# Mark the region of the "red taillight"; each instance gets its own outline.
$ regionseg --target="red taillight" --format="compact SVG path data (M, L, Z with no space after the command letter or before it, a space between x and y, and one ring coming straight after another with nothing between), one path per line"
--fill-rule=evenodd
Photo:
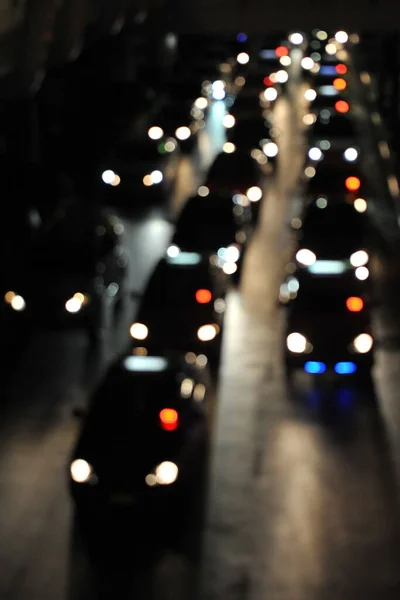
M348 191L354 192L355 191L359 190L359 189L361 185L360 179L358 177L350 176L345 181L345 185Z
M267 77L264 77L263 82L265 86L270 87L274 85L274 83L269 76L265 76Z
M347 73L348 69L346 65L344 64L339 64L337 65L336 66L336 72L341 75L343 75Z
M175 409L169 408L165 408L160 411L159 415L161 426L164 430L169 431L173 431L177 429L178 425L178 419L179 421L178 413Z
M346 89L347 85L346 81L342 78L336 78L333 82L334 87L338 90L341 91L345 89Z
M346 305L347 309L351 312L359 312L363 309L364 305L364 304L363 300L359 297L349 297L346 301Z
M206 304L210 302L212 298L212 294L210 290L204 289L201 289L197 290L195 295L196 299L197 302L201 304Z
M346 113L348 112L350 108L349 104L345 101L344 100L340 100L335 103L335 108L337 112L342 113Z
M288 47L284 46L278 46L275 50L275 54L280 58L289 54L289 50Z

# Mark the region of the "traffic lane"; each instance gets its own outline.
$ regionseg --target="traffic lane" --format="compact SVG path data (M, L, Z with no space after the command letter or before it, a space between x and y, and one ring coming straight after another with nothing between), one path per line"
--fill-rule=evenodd
M276 311L279 286L292 251L292 244L289 226L294 210L298 211L297 183L300 177L304 154L303 149L302 124L303 109L299 93L289 87L289 94L279 99L274 109L274 125L282 132L278 139L279 151L279 165L274 180L265 182L263 203L261 208L258 227L250 243L244 262L240 292L231 293L228 298L224 329L222 364L219 389L205 537L205 548L201 576L202 594L206 599L246 595L253 577L251 564L254 558L252 537L257 536L252 517L251 494L253 483L253 467L259 463L254 447L254 432L260 395L265 385L271 385L272 393L282 397L282 383L275 379L280 367L280 337L282 333L278 326L280 313Z
M381 597L390 600L398 596L400 589L398 569L399 545L397 478L393 468L393 450L387 442L387 426L373 390L363 390L342 379L339 386L314 385L311 377L299 374L294 391L286 386L281 357L285 325L285 310L267 314L245 309L239 297L231 297L225 334L226 353L218 409L218 428L215 446L202 582L204 597L210 599L242 594L255 600L266 594L284 599L323 598Z
M73 556L70 546L71 505L66 485L68 457L76 438L80 424L71 417L73 407L86 405L89 393L109 362L127 346L129 328L137 307L137 298L130 298L130 291L142 292L153 267L164 252L171 234L172 226L165 218L165 210L150 209L147 215L135 220L123 218L125 230L124 243L130 257L126 295L123 310L118 323L109 323L111 327L104 331L103 342L98 350L90 347L83 332L73 331L62 333L40 332L29 341L23 358L8 390L7 399L1 406L0 487L3 504L0 532L5 541L3 564L7 567L0 573L0 588L4 597L18 599L28 596L42 598L49 595L60 598L88 597L88 589L94 594L95 586L88 583L85 559L82 555ZM183 597L194 572L192 564L184 553L191 555L197 542L195 536L179 554L168 553L152 575L152 580L157 581L159 598L171 573L180 573L178 589L174 591ZM177 185L179 200L173 199L177 208L185 199L188 187L195 189L196 182L192 182L193 171L190 164L185 164ZM203 164L208 165L216 146L203 138L206 150L202 155ZM146 588L146 578L142 575L125 584ZM111 580L112 588L117 582L114 576Z
M217 422L202 575L202 592L204 598L236 597L259 598L268 593L276 598L297 599L312 595L323 598L354 596L353 589L368 597L368 586L381 586L389 599L398 594L396 565L398 541L397 516L397 498L389 451L373 391L323 390L317 398L308 378L294 393L285 384L281 357L285 328L285 312L276 308L278 274L283 273L290 241L288 224L291 218L290 186L284 184L295 176L288 170L293 163L288 154L285 165L265 199L258 234L253 239L253 251L245 263L241 293L230 295L225 324L223 366L219 392ZM292 154L301 173L302 125L287 140L285 152ZM318 400L322 408L311 419L308 407ZM354 412L345 408L351 398L354 403ZM329 585L333 586L335 593L329 596ZM341 579L342 567L348 580ZM348 566L343 567L342 553ZM371 567L376 561L376 572Z
M400 588L398 569L400 532L398 517L398 498L390 451L386 442L386 434L372 389L364 392L346 383L332 387L314 386L306 379L299 382L297 391L274 399L267 390L261 402L257 420L259 446L257 471L253 480L251 505L258 534L253 547L255 561L250 598L259 598L262 589L287 599L320 598L324 600L359 597L392 599L398 596Z

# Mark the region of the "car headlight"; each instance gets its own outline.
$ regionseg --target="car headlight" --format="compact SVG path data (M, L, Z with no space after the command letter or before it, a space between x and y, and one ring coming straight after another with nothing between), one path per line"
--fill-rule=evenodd
M360 250L355 252L350 256L350 262L352 266L356 268L364 266L368 263L369 259L369 257L368 253L364 250Z
M214 324L207 324L200 327L197 332L198 339L202 341L210 341L214 339L217 335L218 334L220 329L218 325Z
M89 297L81 292L78 292L74 294L75 295L65 302L65 308L68 312L73 314L79 312L82 308L84 306L89 302Z
M354 339L353 344L354 348L358 353L365 354L369 352L372 348L373 344L373 340L372 336L366 333L364 333L359 335Z
M308 249L303 248L303 249L298 250L296 254L296 259L301 265L305 266L309 266L313 265L316 261L317 257L316 257L315 253Z
M191 131L189 127L185 126L181 126L176 129L175 134L178 140L183 141L183 140L187 140L191 135Z
M130 334L132 338L139 340L143 340L147 338L148 334L148 328L145 324L137 322L130 327Z
M26 303L23 297L19 295L12 291L8 291L4 296L4 300L6 304L10 305L12 309L18 312L23 311L26 307Z
M167 250L167 256L171 258L176 258L180 253L180 249L177 245L173 244L169 246Z
M178 476L179 471L178 467L174 462L168 461L164 461L155 467L154 472L149 474L145 477L145 481L148 486L152 487L158 485L169 485L175 482Z
M299 354L307 352L308 343L306 337L301 334L297 332L293 332L287 336L286 342L288 350L293 353L297 353Z
M83 459L76 459L71 463L70 468L70 473L72 480L78 483L86 483L92 478L93 474L93 469L91 465L87 461Z

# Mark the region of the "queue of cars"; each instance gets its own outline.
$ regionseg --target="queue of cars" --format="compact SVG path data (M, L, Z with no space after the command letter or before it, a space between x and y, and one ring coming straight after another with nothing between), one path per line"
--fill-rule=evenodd
M364 380L369 378L373 362L374 344L371 316L371 291L368 266L370 255L369 245L370 231L367 208L368 183L362 167L362 155L358 146L355 120L351 115L348 92L351 82L343 43L327 39L324 48L320 48L320 59L314 62L314 78L308 79L318 93L310 95L311 111L305 120L309 126L307 163L305 169L306 182L304 214L294 222L298 245L294 260L288 267L288 277L281 287L280 299L288 308L284 359L288 376L299 368L313 375L332 373L338 376L358 375ZM343 96L335 95L340 90Z
M227 141L211 167L196 195L188 199L177 219L172 237L164 257L159 260L151 274L130 327L130 352L120 358L107 373L92 397L90 407L70 463L71 488L81 529L85 531L89 523L111 514L108 531L111 537L116 531L115 511L135 528L135 535L144 534L143 539L172 538L183 532L185 514L189 519L196 494L194 490L201 480L212 422L211 413L210 381L217 375L220 361L227 290L238 281L246 245L257 222L258 207L262 201L268 157L263 151L269 137L269 125L263 114L259 96L264 86L253 93L254 106L260 111L261 123L249 144L248 130L238 129L233 142ZM123 430L113 426L108 416L108 407L115 392L126 416ZM155 120L148 132L149 138L179 135L160 120ZM229 83L218 89L226 91L229 117L246 84L228 92ZM211 97L199 96L191 106L204 113L221 95L214 99L211 81ZM242 119L237 112L235 120L223 118L224 125L232 123L232 130ZM137 456L139 452L146 456L130 469L132 454ZM105 448L101 443L106 430L112 438ZM134 421L140 431L131 438ZM233 69L233 58L229 63Z

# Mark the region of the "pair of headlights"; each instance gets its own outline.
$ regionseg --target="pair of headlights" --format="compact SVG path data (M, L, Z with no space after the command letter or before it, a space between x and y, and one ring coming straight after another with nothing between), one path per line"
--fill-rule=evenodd
M212 341L218 334L221 328L216 324L207 324L200 327L197 332L197 336L200 341ZM130 333L131 337L137 340L144 340L148 337L149 331L147 326L143 323L135 322L130 328Z
M300 354L312 352L312 346L305 336L297 332L293 332L287 336L286 344L288 349L290 352ZM373 348L373 340L372 336L366 333L356 336L352 343L352 347L355 352L362 354L368 353Z
M170 461L164 461L155 467L154 472L149 474L145 477L145 481L148 486L152 487L156 485L169 485L175 482L178 476L179 469L176 464ZM76 483L89 483L94 484L98 482L98 480L93 468L85 459L75 459L70 466L70 473L72 480Z

